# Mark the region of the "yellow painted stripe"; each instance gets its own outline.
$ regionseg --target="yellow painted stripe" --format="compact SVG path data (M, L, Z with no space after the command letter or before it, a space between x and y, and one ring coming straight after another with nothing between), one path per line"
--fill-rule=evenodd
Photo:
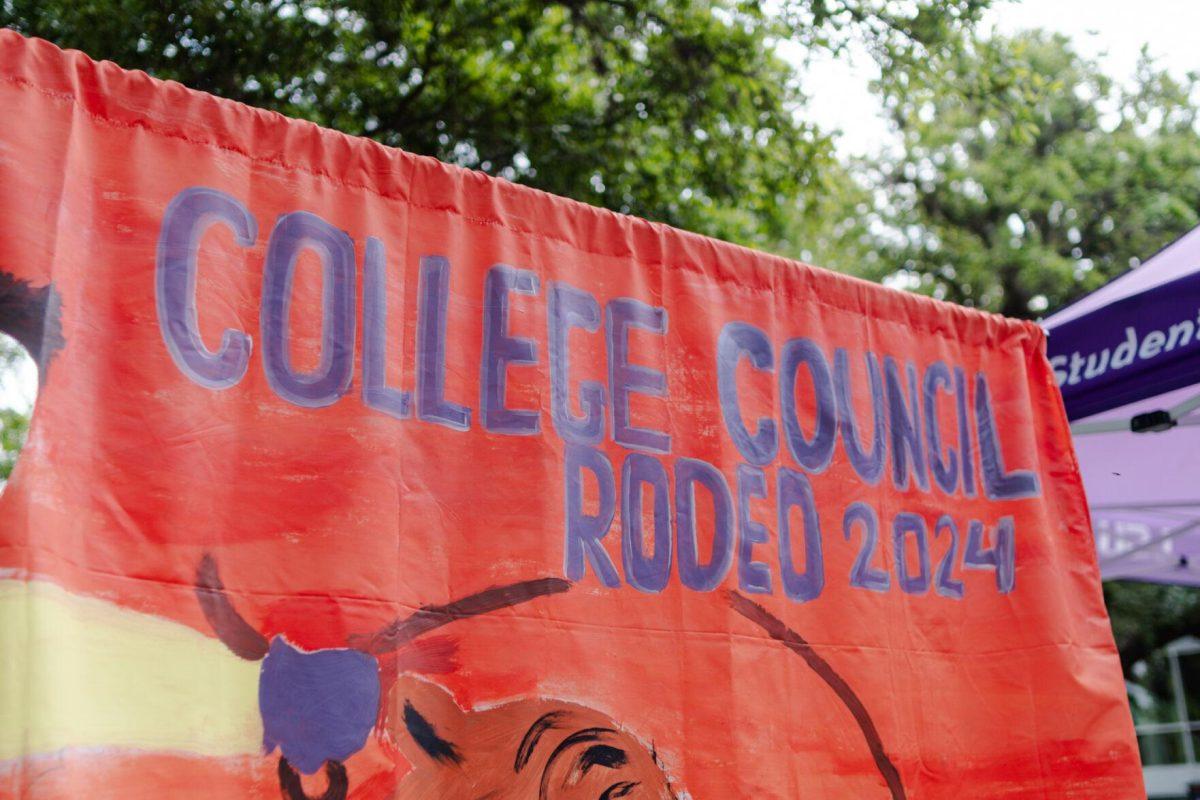
M262 727L257 705L258 663L238 659L217 640L178 623L129 610L101 600L74 595L47 581L0 580L0 761L81 746L181 751L214 757L255 752L262 746Z

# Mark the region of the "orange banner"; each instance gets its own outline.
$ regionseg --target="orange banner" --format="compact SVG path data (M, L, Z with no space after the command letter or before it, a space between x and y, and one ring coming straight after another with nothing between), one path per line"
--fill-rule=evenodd
M0 220L0 326L38 358L41 387L28 446L0 501L0 793L14 797L327 798L838 798L1145 797L1069 431L1039 328L895 291L531 190L165 83L7 32L0 33Z

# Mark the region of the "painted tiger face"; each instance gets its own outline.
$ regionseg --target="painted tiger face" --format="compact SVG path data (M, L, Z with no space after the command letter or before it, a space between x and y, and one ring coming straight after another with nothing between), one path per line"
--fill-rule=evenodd
M416 679L398 682L392 705L403 718L396 727L403 751L414 768L401 782L397 797L406 800L576 800L674 800L678 797L656 753L605 715L593 709L559 700L521 699L483 710L463 711L444 689Z
M412 766L392 796L396 800L547 800L595 799L678 800L688 795L676 792L657 753L600 711L570 702L537 698L518 699L493 707L464 711L444 689L400 669L394 656L424 634L453 622L566 591L571 587L564 579L546 578L493 587L442 605L424 606L368 636L350 636L350 647L304 652L281 640L269 641L242 617L225 592L214 557L205 554L197 568L196 597L206 619L223 643L238 657L265 662L259 687L267 747L282 749L278 764L281 793L290 800L309 800L296 767L309 774L323 761L329 785L319 800L346 800L350 782L343 760L359 750L371 730L398 744ZM770 612L737 592L727 591L723 595L734 611L797 656L835 692L855 719L893 800L905 800L905 788L868 712L851 687L807 641ZM383 687L376 684L379 656L389 656L390 701L381 705Z

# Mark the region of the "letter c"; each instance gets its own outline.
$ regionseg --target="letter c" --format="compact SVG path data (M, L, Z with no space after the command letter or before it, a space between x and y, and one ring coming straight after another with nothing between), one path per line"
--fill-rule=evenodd
M160 329L165 343L177 367L194 382L212 389L228 388L238 383L245 374L252 348L252 338L241 330L227 329L222 333L220 349L215 353L209 350L200 337L196 305L196 259L202 237L213 224L222 223L230 228L238 245L244 248L253 245L257 234L257 222L244 205L226 193L206 187L190 187L181 191L169 204L164 215L158 244L156 262L156 303Z
M737 365L742 355L747 356L754 368L768 372L774 372L772 345L764 333L756 327L743 322L731 322L723 327L718 340L717 367L719 403L727 429L738 450L749 463L761 466L769 464L778 453L778 437L775 422L769 418L758 419L756 432L752 434L746 427L741 414L736 382Z

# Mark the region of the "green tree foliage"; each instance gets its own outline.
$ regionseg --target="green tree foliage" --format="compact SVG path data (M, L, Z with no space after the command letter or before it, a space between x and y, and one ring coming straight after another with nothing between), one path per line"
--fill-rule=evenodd
M7 0L0 5L1 25L199 89L599 205L751 245L807 249L819 260L837 261L839 236L825 219L844 221L854 185L832 155L829 139L803 120L798 68L778 57L776 44L784 36L808 52L835 51L854 41L866 43L881 64L917 64L928 51L953 43L992 0L774 0L574 0L548 3L525 0L181 0ZM2 455L8 465L24 437L25 417L5 412Z
M23 409L0 407L0 486L7 480L16 462L17 457L24 443L28 431L29 419ZM26 357L20 346L6 336L0 335L0 384L4 383L2 378L16 373L18 362Z
M1180 82L1161 72L1144 55L1131 82L1117 83L1060 36L1032 32L1012 37L977 38L961 48L939 51L928 71L890 74L878 87L901 138L901 146L877 165L873 183L886 199L874 208L881 222L869 232L883 258L861 262L873 277L884 277L898 265L911 286L938 297L1026 318L1065 304L1133 266L1200 222L1200 151L1193 77ZM1179 587L1113 581L1104 590L1125 672L1170 641L1200 630L1200 591Z
M778 0L770 4L741 0L577 0L542 4L520 0L343 0L179 0L166 7L150 0L8 0L0 5L0 24L160 77L596 204L875 277L894 274L898 264L921 291L1023 317L1067 301L1128 267L1197 223L1200 196L1200 153L1192 81L1176 82L1144 60L1132 87L1116 84L1060 37L1037 33L1008 38L973 38L969 32L988 0ZM884 69L879 91L900 134L900 147L872 168L838 163L826 136L804 121L800 71L777 55L776 42L785 37L811 55L863 43ZM1125 667L1200 624L1200 596L1187 590L1116 582L1105 587ZM0 478L7 476L27 429L24 416L0 410Z
M862 191L833 158L829 139L802 119L798 67L778 58L776 44L784 36L809 53L836 51L853 41L866 43L879 62L895 67L919 63L923 55L957 40L992 0L775 0L575 0L545 3L525 0L180 0L166 5L152 0L8 0L0 5L1 25L199 89L599 205L751 245L782 248L825 263L849 263L838 243L854 225L848 212ZM9 408L0 419L0 478L6 477L24 439L28 418ZM0 349L0 375L12 372L14 352Z
M841 48L850 40L864 41L887 64L913 63L975 21L991 0L775 0L576 0L546 3L522 0L178 0L168 10L154 0L7 0L0 8L0 24L200 89L593 203L747 244L768 245L781 238L793 203L831 162L829 141L797 113L803 100L795 67L777 56L776 42L785 36L810 52Z
M781 237L770 245L769 249L799 260L826 268L854 274L870 273L886 274L889 270L884 268L872 226L879 221L879 215L874 209L874 194L858 163L835 163L821 170L817 178L789 211Z
M897 263L920 290L954 301L1025 318L1062 305L1126 270L1197 224L1200 207L1200 148L1192 77L1182 83L1159 71L1144 56L1132 84L1114 82L1093 63L1077 54L1064 37L1033 32L1009 38L976 39L964 47L939 51L930 70L891 75L879 86L904 145L880 165L878 179L888 198L882 213L889 225L879 247L893 254L877 268L876 277Z
M0 408L0 485L7 480L12 471L19 453L24 444L29 424L29 416L11 408Z
M1135 664L1148 658L1160 647L1182 637L1200 632L1200 592L1193 588L1121 581L1112 581L1105 584L1105 597L1112 619L1114 635L1123 667L1128 676Z

